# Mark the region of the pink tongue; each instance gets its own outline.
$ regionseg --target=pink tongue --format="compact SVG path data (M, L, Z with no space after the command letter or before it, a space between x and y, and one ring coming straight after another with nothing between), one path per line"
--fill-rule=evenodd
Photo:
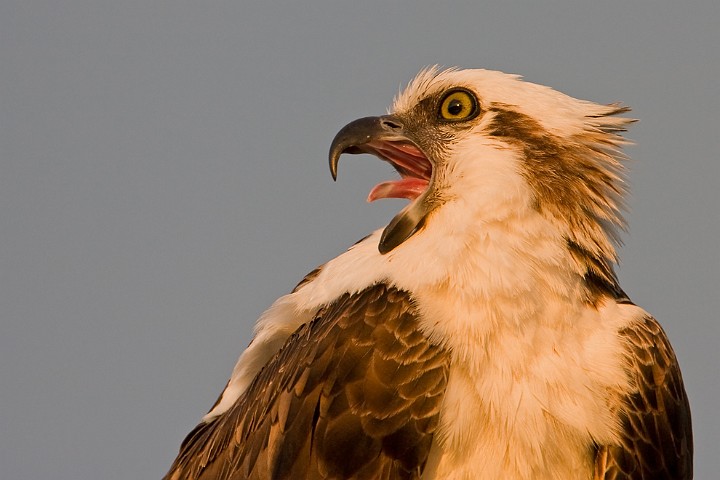
M396 181L391 181L383 182L375 186L370 192L367 198L368 203L379 199L386 198L406 198L412 201L424 192L428 185L428 181L420 178L409 177Z

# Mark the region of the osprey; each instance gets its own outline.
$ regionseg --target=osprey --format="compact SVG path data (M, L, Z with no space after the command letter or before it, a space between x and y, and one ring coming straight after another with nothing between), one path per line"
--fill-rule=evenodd
M628 108L582 101L502 72L432 68L422 71L396 99L388 115L354 120L339 131L330 147L330 170L335 178L340 154L370 153L391 164L400 178L375 185L367 199L405 198L411 201L389 223L306 276L291 293L280 298L258 319L253 341L241 356L216 404L185 440L166 480L307 479L692 479L692 438L689 406L675 354L658 322L626 297L615 274L617 230L623 227L623 131L632 120L619 116Z

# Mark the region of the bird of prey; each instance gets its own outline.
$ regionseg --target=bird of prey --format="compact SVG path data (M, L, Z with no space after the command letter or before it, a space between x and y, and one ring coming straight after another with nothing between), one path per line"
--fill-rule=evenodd
M622 133L632 120L622 116L629 108L579 100L499 71L432 68L424 69L397 97L387 115L357 119L339 130L330 147L330 170L335 179L340 155L370 153L393 166L399 177L373 187L367 199L404 198L410 201L382 230L376 231L306 276L290 293L278 299L258 320L253 341L241 356L217 402L185 440L165 480L310 479L588 479L692 479L692 438L689 406L675 354L657 320L625 296L614 271L619 230L623 228L624 162Z

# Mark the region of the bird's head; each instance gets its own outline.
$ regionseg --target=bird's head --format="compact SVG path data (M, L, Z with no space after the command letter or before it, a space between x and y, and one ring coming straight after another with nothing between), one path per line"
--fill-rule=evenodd
M546 87L522 81L518 76L491 71L430 68L421 72L396 99L388 115L360 118L343 127L332 142L329 156L331 173L335 179L341 153L370 153L392 164L401 179L380 183L371 190L368 201L384 198L406 198L411 201L384 229L379 245L382 254L392 251L413 237L421 235L443 211L453 211L452 216L445 216L444 223L463 223L463 215L485 222L502 221L531 209L540 213L566 241L569 249L600 276L614 278L611 263L615 261L616 228L624 226L621 211L624 192L620 148L625 141L618 135L631 120L613 115L629 110L619 105L602 105L575 99Z

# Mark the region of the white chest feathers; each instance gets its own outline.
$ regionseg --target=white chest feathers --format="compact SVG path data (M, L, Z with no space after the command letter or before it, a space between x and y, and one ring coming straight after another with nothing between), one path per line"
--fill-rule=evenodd
M620 327L645 314L640 308L630 305L618 305L613 302L597 310L589 307L583 312L575 312L573 327L564 329L552 324L527 325L522 330L502 329L476 351L466 349L463 357L454 357L440 421L440 431L435 440L423 476L423 480L438 479L591 479L593 469L593 444L613 443L617 438L616 414L622 392L630 387L622 363L622 345L615 333Z

